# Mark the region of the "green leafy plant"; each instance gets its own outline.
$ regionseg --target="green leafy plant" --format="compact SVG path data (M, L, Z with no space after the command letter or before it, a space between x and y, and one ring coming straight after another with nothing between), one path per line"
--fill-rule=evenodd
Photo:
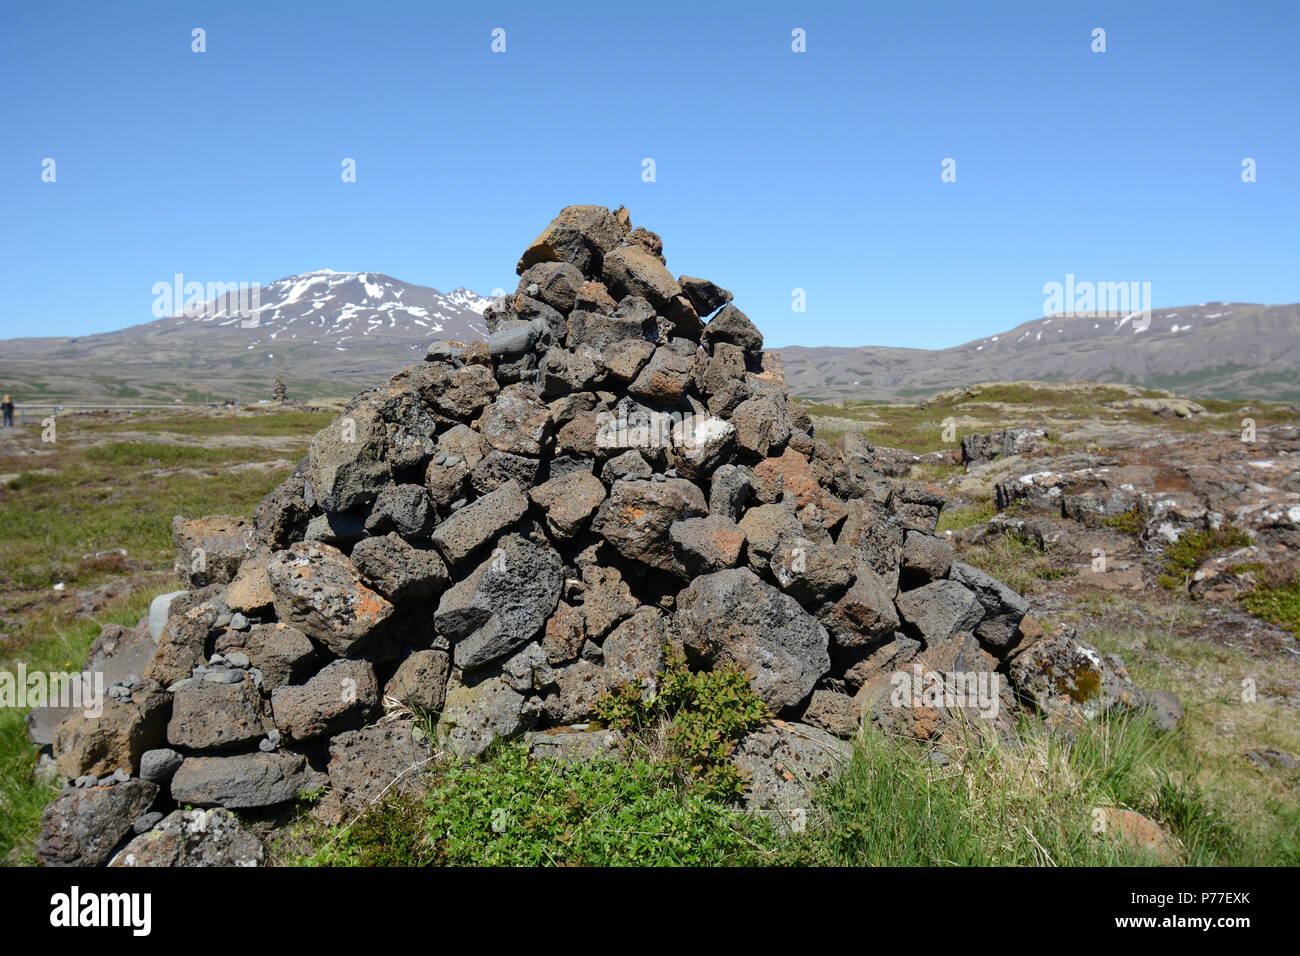
M493 749L483 761L454 762L437 771L425 796L392 795L335 836L328 845L298 863L325 866L423 866L644 865L677 866L756 865L778 844L777 833L767 821L672 784L661 767L639 758L626 763L608 759L572 762L529 759L526 746L514 742Z
M657 695L644 695L636 684L625 684L604 694L595 704L598 716L612 728L639 734L662 721L667 729L668 748L663 763L681 782L700 795L730 801L742 797L747 781L744 773L730 760L741 734L771 716L767 706L752 689L749 676L735 667L722 667L709 671L691 672L682 653L669 646L666 666Z

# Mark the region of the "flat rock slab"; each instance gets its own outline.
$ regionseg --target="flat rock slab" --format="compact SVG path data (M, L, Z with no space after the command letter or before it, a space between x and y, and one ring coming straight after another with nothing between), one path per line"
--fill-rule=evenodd
M328 778L309 767L303 755L289 752L259 753L223 757L187 757L172 778L171 793L175 802L202 807L222 806L234 809L275 805L294 799L302 792L323 786Z

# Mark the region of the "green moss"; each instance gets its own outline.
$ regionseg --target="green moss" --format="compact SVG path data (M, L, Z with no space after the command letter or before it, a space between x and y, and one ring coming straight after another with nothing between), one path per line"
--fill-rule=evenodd
M1186 586L1192 572L1213 554L1250 545L1252 540L1248 532L1230 525L1224 525L1217 529L1185 532L1178 540L1165 545L1163 556L1163 571L1157 579L1161 586L1171 590Z
M1241 597L1241 603L1250 613L1290 631L1300 639L1300 579L1293 579L1284 583L1261 583L1254 589Z
M1136 505L1127 512L1107 518L1104 523L1109 527L1134 537L1139 537L1144 529L1144 524L1139 506Z

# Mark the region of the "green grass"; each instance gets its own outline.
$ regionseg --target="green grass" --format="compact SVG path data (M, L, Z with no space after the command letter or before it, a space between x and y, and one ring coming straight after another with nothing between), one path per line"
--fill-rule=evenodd
M290 436L310 437L329 424L333 417L330 413L302 411L257 413L248 415L188 416L171 415L134 421L126 425L100 426L118 429L126 427L136 432L162 432L194 436L225 435L271 437Z
M1158 733L1144 719L1115 717L1076 727L1067 736L1027 718L1018 747L992 740L973 747L954 747L951 764L940 766L912 744L869 731L858 740L846 770L816 793L807 830L795 834L716 799L693 793L658 765L640 758L571 764L530 760L522 744L501 744L479 762L442 764L431 775L426 792L389 798L346 827L319 830L312 838L316 848L293 860L300 865L784 865L911 866L950 865L1241 865L1295 862L1295 832L1274 832L1269 839L1244 839L1213 789L1200 786L1177 737ZM1176 841L1175 857L1166 859L1096 833L1094 808L1130 808L1158 822Z
M926 866L1137 865L1161 862L1146 851L1128 848L1094 833L1094 807L1125 807L1154 818L1182 843L1181 863L1214 864L1241 858L1241 848L1232 842L1228 825L1212 797L1163 768L1173 744L1139 719L1108 719L1077 727L1071 736L1048 732L1032 721L1021 728L1023 743L1013 748L995 740L959 752L948 766L938 766L910 745L872 733L863 737L847 770L820 795L818 822L784 848L777 860L785 864L873 866L892 865Z
M994 516L996 512L991 499L984 499L965 506L947 507L940 513L937 525L937 532L941 534L946 531L956 531L975 526L986 525Z
M138 441L121 441L92 446L86 449L84 457L86 462L113 468L143 468L198 467L264 460L268 457L266 450L255 448L229 448L182 444L172 444Z
M29 742L25 722L26 710L3 707L0 711L0 863L33 863L32 853L42 810L55 794L54 790L36 781L32 775L38 751ZM147 612L151 597L175 587L168 585L138 592L103 615L91 620L47 610L26 621L28 638L14 657L0 660L0 669L12 671L18 659L25 662L28 671L65 672L80 670L89 647L104 624L135 625Z
M0 540L0 590L44 589L61 581L68 587L89 585L105 578L104 568L86 556L123 547L128 557L161 567L171 563L171 517L179 513L191 517L221 511L249 516L262 497L276 486L286 472L237 471L223 474L152 476L122 474L108 475L98 469L71 466L54 475L26 474L19 481L19 493L6 495L0 502L0 526L6 530Z
M1135 505L1132 509L1124 513L1107 518L1104 523L1107 526L1134 537L1139 537L1144 529L1144 524L1139 507Z

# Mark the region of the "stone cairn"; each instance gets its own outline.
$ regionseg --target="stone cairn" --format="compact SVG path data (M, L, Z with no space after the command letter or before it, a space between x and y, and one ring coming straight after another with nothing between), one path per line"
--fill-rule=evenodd
M889 678L897 672L989 675L1002 721L1025 697L1044 707L1100 695L1107 706L1130 695L1122 664L1063 637L1039 639L1034 655L1019 654L1027 603L992 577L959 561L936 528L943 497L924 483L890 479L871 443L853 433L826 444L787 394L780 363L729 292L708 280L669 273L657 234L630 226L627 210L571 205L521 255L518 290L487 308L488 341L430 344L425 359L357 397L319 434L292 476L262 501L252 522L220 516L173 523L184 591L162 597L138 629L102 636L91 654L114 681L100 718L75 713L45 732L51 775L70 782L46 813L38 854L48 863L258 862L262 849L224 810L272 807L327 787L313 813L340 822L408 779L436 752L472 758L496 740L554 727L573 731L533 734L537 753L583 756L618 745L613 734L587 728L599 695L630 681L652 694L670 645L698 669L728 664L744 669L776 718L741 741L735 759L752 775L751 808L780 815L807 805L807 779L829 774L864 720L890 732L934 739L971 707L959 700L897 696ZM438 715L435 740L426 739L412 713ZM996 680L1006 673L1020 686L1018 696ZM1063 686L1064 673L1097 677Z

